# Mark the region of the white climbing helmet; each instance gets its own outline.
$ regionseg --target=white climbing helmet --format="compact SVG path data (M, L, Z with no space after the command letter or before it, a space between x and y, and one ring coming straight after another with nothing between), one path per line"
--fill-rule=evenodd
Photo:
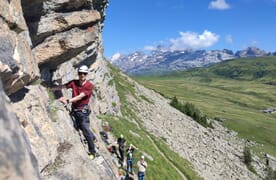
M78 72L87 73L88 73L89 70L87 66L86 65L82 65L78 70Z

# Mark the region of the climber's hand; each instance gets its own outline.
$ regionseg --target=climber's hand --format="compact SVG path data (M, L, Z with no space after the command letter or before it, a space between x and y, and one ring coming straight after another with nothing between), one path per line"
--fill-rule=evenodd
M65 105L67 104L67 99L65 97L61 97L60 96L59 101Z

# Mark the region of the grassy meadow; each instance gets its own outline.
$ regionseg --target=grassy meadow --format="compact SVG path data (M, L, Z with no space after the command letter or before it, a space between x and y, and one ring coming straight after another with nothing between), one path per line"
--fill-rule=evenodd
M252 148L257 152L266 152L276 157L276 113L272 114L263 113L262 110L269 108L276 108L276 57L267 57L265 58L258 58L231 60L220 63L204 68L197 68L186 71L169 74L161 76L141 77L135 77L136 80L147 87L166 96L171 98L176 96L179 101L192 103L210 118L221 120L226 127L237 132L240 137L254 141L259 144Z
M134 157L135 161L133 166L136 174L137 172L137 168L136 164L141 154L145 154L145 160L147 161L148 165L146 176L146 179L151 180L159 179L162 180L168 180L172 179L177 180L184 179L183 175L188 179L193 180L197 180L202 179L195 171L191 164L186 160L181 157L176 153L171 150L166 144L164 139L160 139L156 137L149 133L143 125L141 120L137 117L135 112L137 109L127 102L126 95L131 95L135 98L140 101L146 101L152 103L146 97L142 96L136 96L134 86L128 81L127 77L121 75L119 71L115 68L109 64L110 71L113 78L109 83L111 85L116 83L116 87L119 97L120 97L122 117L118 117L110 115L103 115L97 116L103 121L107 121L112 128L111 132L115 137L119 137L120 134L123 134L127 141L127 147L130 143L140 148L134 152Z

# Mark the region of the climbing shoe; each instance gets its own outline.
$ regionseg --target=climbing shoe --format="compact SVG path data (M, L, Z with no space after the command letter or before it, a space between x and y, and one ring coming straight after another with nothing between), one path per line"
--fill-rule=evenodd
M94 160L92 159L96 159L95 158L100 156L99 153L95 152L97 153L90 153L89 155L89 159Z
M89 159L93 160L95 157L95 155L91 154L89 155Z

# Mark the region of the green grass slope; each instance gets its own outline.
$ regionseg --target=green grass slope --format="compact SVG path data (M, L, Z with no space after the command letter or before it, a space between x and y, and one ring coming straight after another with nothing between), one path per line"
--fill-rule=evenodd
M265 58L258 58L231 60L220 63L204 68L197 68L182 72L178 72L162 76L140 77L136 78L140 83L165 95L165 96L172 97L176 96L180 101L192 103L210 118L215 118L223 121L223 124L228 128L237 131L240 137L252 140L258 143L254 148L257 152L265 152L276 156L276 113L272 114L266 114L262 112L263 109L270 108L276 109L276 57L267 57Z
M147 131L142 122L136 115L136 108L131 105L127 100L127 95L132 96L136 99L140 101L146 101L150 103L155 103L150 101L150 100L143 96L137 96L135 93L134 85L128 81L127 77L121 75L119 71L111 65L109 63L110 72L113 79L108 83L111 85L115 84L118 94L120 98L122 117L118 117L109 115L100 115L99 118L103 120L108 122L112 129L111 133L117 137L122 133L126 138L128 144L133 144L140 149L136 151L135 150L134 155L135 162L134 167L135 173L137 173L137 168L136 163L140 156L144 153L149 155L154 159L151 160L145 156L148 166L146 175L146 179L151 180L167 180L171 179L175 180L179 180L183 179L183 175L188 179L193 180L202 179L195 171L191 164L186 160L181 157L170 149L163 139L159 139Z

